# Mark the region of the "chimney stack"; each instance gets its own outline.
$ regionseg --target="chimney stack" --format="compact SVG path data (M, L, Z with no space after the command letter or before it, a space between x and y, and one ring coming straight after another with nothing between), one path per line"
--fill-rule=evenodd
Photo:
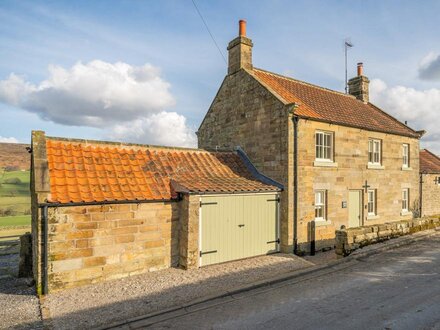
M228 74L232 74L237 72L241 69L253 70L252 61L252 49L253 45L252 40L246 37L246 20L239 20L239 36L230 42L227 49L229 54L228 67Z
M354 96L358 99L365 103L369 103L369 85L370 81L367 77L363 75L363 63L361 62L357 64L357 76L353 78L352 78L348 81L349 93L349 94Z

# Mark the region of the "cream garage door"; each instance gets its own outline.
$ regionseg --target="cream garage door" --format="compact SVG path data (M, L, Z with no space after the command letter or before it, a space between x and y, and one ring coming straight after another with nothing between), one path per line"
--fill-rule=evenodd
M253 194L251 195L222 195L201 197L200 246L200 266L218 263L255 256L279 252L278 194Z

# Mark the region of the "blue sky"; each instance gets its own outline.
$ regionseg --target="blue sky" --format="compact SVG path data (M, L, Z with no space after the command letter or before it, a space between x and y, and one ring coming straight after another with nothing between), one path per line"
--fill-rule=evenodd
M0 136L28 143L31 129L43 129L48 135L103 139L115 139L138 142L189 145L194 144L194 133L203 118L226 73L226 66L190 0L169 1L12 1L2 0L0 4L0 110L1 117ZM243 17L248 23L248 36L254 41L253 62L255 66L337 90L344 90L344 64L343 41L348 36L355 45L349 52L349 76L354 76L357 61L364 61L365 73L372 81L371 100L414 128L429 130L423 145L440 154L440 131L437 127L440 99L440 54L438 14L440 10L440 1L211 1L195 0L218 44L227 58L226 46L237 34L237 21Z

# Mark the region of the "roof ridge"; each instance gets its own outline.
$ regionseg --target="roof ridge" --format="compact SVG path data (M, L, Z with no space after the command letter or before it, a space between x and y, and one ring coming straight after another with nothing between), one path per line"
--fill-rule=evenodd
M435 154L429 150L425 148L424 148L420 151L424 151L428 153L433 156L440 161L440 156L439 156Z
M266 70L258 68L254 68L254 70L260 71L269 74L280 77L280 78L293 81L302 84L315 88L323 90L329 92L337 94L343 96L355 99L357 98L352 95L348 94L334 90L324 87L294 78L276 73Z
M154 149L177 150L183 151L187 151L202 152L206 153L213 152L204 149L196 148L185 147L171 146L167 146L144 144L115 141L87 139L68 138L62 137L46 136L47 140L66 142L78 143L91 144L112 145L116 147L138 147ZM225 152L223 151L215 151L218 152Z

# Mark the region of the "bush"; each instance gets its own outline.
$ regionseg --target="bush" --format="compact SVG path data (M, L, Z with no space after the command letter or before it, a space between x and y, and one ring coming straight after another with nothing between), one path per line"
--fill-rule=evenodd
M16 212L10 207L9 207L5 209L0 209L0 216L12 216L16 214Z
M7 166L4 168L6 172L9 172L21 170L20 169L18 166Z
M22 182L19 178L15 177L11 178L9 178L4 180L3 183L6 184L15 184L13 185L21 184Z

